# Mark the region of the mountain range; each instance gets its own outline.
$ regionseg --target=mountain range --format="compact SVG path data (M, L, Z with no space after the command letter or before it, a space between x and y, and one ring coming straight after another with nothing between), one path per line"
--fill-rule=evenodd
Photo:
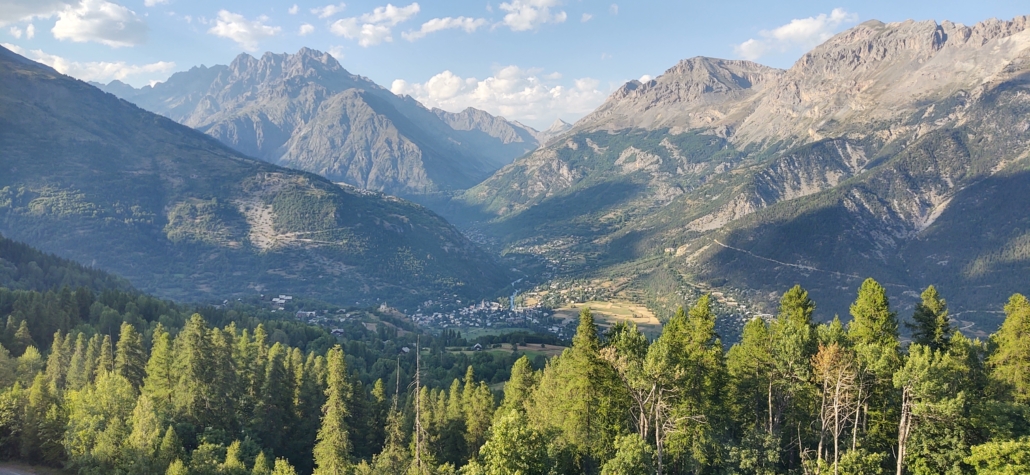
M142 109L0 47L0 234L43 250L124 276L138 289L182 301L217 300L243 294L296 293L346 305L369 305L385 301L400 305L448 295L470 299L490 294L508 283L506 271L443 219L421 206L377 192L337 184L314 174L288 169L247 156L202 133Z
M542 134L529 127L472 108L456 113L427 108L409 96L400 97L366 78L349 73L330 54L304 48L293 54L264 53L259 59L243 53L228 65L200 66L172 75L167 81L137 89L118 81L96 86L134 104L201 131L247 155L272 163L319 174L333 181L397 195L408 195L470 188L513 159L537 148Z
M1023 192L1030 182L1030 16L1007 21L989 20L969 27L949 22L866 22L837 35L802 56L789 70L779 70L752 62L698 57L684 60L650 82L630 81L556 140L504 167L444 210L453 221L473 224L505 244L508 252L530 252L549 259L569 261L568 275L601 277L626 276L641 282L659 269L696 288L738 292L765 312L774 309L777 292L799 282L811 291L825 318L837 313L845 316L860 280L871 275L887 285L899 308L911 307L925 285L936 284L960 319L990 323L1009 294L1026 290L1025 276L1030 269L1030 201Z

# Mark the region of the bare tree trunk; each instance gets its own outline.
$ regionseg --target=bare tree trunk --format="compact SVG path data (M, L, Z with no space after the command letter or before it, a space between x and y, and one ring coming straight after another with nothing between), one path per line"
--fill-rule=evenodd
M902 389L902 399L901 414L899 422L898 447L897 460L897 468L896 475L902 475L904 471L904 461L907 448L907 441L912 425L911 403L910 389L907 387Z

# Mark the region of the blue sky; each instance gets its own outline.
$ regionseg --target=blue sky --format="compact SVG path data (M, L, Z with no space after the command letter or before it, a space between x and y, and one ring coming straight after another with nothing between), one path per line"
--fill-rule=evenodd
M970 25L991 17L1006 19L1030 13L1030 4L1023 1L789 1L785 2L565 0L449 1L390 2L357 0L343 2L280 0L0 0L0 43L75 77L103 82L118 79L137 86L163 80L174 72L202 64L227 64L239 53L294 52L305 46L332 53L347 68L401 94L409 94L429 105L451 110L474 106L541 129L559 117L572 123L600 104L611 91L630 79L659 75L680 60L694 55L749 59L785 69L806 51L831 35L864 21L947 20Z

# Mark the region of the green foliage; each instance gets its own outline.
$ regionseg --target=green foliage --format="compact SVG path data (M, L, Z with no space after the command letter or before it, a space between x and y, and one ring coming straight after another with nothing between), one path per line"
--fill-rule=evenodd
M912 319L913 323L905 323L912 331L913 343L929 346L932 350L946 350L954 330L950 322L946 302L939 295L935 287L931 285L921 295L921 302L917 303Z
M615 442L616 450L615 455L604 464L601 470L601 475L649 475L654 473L652 461L653 450L639 435L632 434L618 437Z
M971 448L971 454L965 461L974 467L976 475L1016 475L1030 472L1030 440L1022 439L1020 440L993 442L975 446Z

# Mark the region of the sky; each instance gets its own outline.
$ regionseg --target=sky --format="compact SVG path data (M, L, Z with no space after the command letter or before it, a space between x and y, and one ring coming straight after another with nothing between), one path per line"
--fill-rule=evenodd
M600 105L610 93L629 80L654 78L686 57L703 56L749 60L786 69L805 52L833 35L865 21L947 20L968 25L990 18L1008 19L1030 13L1027 0L929 1L918 0L790 1L509 0L505 1L430 0L393 2L357 0L329 3L325 0L0 0L0 45L80 79L105 83L117 79L137 87L162 81L173 73L199 65L229 64L238 54L293 53L303 47L329 52L349 71L369 78L398 94L408 94L429 106L456 111L472 106L543 130L558 118L572 123Z

